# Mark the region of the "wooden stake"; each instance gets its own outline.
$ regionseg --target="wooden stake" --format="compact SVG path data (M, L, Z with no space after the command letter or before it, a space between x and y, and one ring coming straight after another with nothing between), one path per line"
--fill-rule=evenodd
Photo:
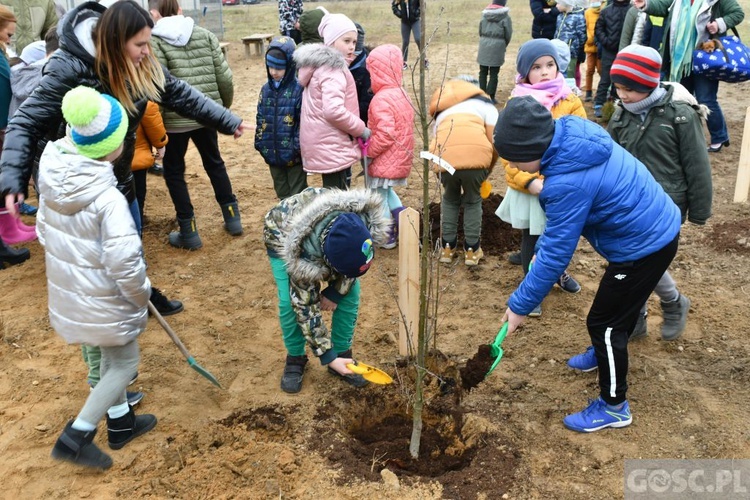
M404 356L410 355L410 350L416 347L414 340L415 332L419 328L420 290L419 276L420 272L419 243L419 234L420 220L418 212L411 208L407 208L399 213L399 277L398 298L400 310L404 320L399 322L399 355Z
M750 106L746 111L746 116L743 133L740 157L737 174L736 185L734 199L734 203L744 203L748 201L748 192L750 189Z

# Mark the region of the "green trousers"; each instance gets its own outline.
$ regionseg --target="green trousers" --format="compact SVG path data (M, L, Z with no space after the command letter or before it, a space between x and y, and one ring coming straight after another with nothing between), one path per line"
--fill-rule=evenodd
M96 346L92 346L82 345L81 348L84 361L88 367L88 374L87 379L88 383L91 387L95 387L100 380L101 349Z
M465 248L471 245L477 245L480 241L482 221L482 199L480 193L480 187L482 183L488 176L488 170L482 169L475 170L457 170L454 175L444 172L440 176L444 190L442 200L442 225L443 239L453 245L457 241L459 210L463 205L463 223Z

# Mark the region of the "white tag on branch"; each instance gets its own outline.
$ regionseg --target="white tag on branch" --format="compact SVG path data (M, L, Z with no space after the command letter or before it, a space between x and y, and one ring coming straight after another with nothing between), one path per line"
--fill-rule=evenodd
M446 161L440 157L428 151L420 151L420 158L429 160L437 164L442 168L449 172L451 175L455 175L455 168Z

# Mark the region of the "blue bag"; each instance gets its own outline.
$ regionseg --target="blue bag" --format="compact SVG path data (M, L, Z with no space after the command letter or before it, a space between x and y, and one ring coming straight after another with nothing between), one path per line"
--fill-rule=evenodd
M724 36L717 39L722 47L712 52L707 52L703 50L694 50L692 64L692 71L707 78L732 83L742 82L750 80L750 49L742 43L735 29L731 28L735 36Z

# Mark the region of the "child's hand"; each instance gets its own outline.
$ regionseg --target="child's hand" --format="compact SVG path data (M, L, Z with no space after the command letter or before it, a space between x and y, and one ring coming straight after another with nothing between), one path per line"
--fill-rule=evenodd
M366 126L361 136L360 137L362 140L366 142L370 137L371 135L371 130L368 128Z
M346 375L353 374L353 372L347 368L346 364L354 363L354 360L350 358L342 358L338 357L329 363L329 367L330 367L337 372L342 375Z
M539 195L543 188L543 180L538 178L530 182L527 188L529 192L533 195Z
M239 126L235 131L233 135L235 139L237 139L241 137L245 131L252 131L256 129L256 126L247 122L243 120Z
M322 310L327 311L335 311L337 307L337 304L326 297L321 295L320 304Z
M508 334L513 333L518 327L522 325L526 318L526 316L519 315L515 313L508 307L502 319L502 322L508 322Z
M155 159L160 160L164 158L165 150L165 145L164 147L158 148L154 157Z

